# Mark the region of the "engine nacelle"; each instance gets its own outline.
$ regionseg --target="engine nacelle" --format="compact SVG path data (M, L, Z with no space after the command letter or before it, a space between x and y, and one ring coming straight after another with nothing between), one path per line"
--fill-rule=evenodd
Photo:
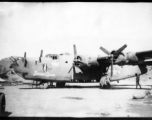
M138 58L135 54L136 53L130 52L129 52L125 54L120 54L116 60L115 63L119 65L129 64L128 65L130 64L131 65L136 65L140 62Z
M81 55L77 56L77 60L82 62L87 63L83 65L83 64L79 67L85 67L83 68L87 67L88 69L88 67L92 68L96 68L99 67L99 64L97 60L97 57L83 56L79 56Z

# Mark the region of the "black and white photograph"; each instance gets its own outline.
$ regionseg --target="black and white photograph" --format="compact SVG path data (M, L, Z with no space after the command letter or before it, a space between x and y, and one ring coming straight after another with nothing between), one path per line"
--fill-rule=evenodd
M0 117L53 117L62 118L66 117L71 118L102 118L121 117L125 118L132 117L152 117L152 31L152 3L136 2L132 3L126 2L0 2Z

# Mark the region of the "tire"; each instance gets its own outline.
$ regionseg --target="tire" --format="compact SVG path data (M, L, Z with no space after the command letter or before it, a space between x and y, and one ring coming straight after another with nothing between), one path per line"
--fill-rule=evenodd
M42 89L47 89L49 85L47 84L49 83L43 83L39 85L39 88Z
M40 89L44 89L44 84L42 84L40 85L39 86Z
M111 87L110 83L108 81L106 86L105 84L106 88L106 89L110 89Z
M94 80L98 81L96 82L100 82L100 78Z
M60 88L65 87L65 82L57 82L56 85L56 87Z
M48 87L48 83L44 83L44 89L47 89Z
M5 95L2 93L0 93L0 116L2 116L5 111Z

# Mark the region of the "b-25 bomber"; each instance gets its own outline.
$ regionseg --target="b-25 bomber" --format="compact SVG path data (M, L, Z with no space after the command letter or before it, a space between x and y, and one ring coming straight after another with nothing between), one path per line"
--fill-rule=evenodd
M68 54L48 54L44 57L43 58L43 53L42 49L41 52L40 57L34 58L26 57L26 52L24 53L24 57L16 57L18 58L11 56L10 58L13 62L12 66L10 67L14 68L15 72L20 74L27 80L39 81L40 88L48 88L49 83L57 82L56 83L56 87L64 87L66 83L71 82L84 82L82 83L92 82L92 80L96 80L96 82L99 82L100 88L110 88L111 84L110 83L114 81L118 81L126 78L126 76L125 76L118 80L119 79L114 79L112 78L113 74L113 65L117 65L121 66L128 65L137 66L139 67L139 71L135 72L138 74L143 74L147 73L148 69L147 70L147 65L152 65L152 61L146 61L151 59L152 57L152 50L139 52L128 52L124 54L122 51L128 46L125 44L117 50L114 50L111 52L102 47L99 48L108 55L105 56L99 57L94 57L85 55L81 55L77 54L76 46L74 44L73 47L74 51L74 55ZM111 75L107 74L109 68L111 68ZM130 77L135 77L135 73L133 73L134 75Z

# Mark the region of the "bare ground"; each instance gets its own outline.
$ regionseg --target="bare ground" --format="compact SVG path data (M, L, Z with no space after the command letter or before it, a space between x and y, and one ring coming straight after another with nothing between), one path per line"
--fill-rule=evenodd
M6 97L6 109L5 116L14 117L12 116L19 117L57 117L152 117L152 97L144 99L132 99L133 94L144 94L145 91L151 89L152 80L145 81L141 81L142 89L135 89L134 81L127 80L129 81L123 81L118 84L116 82L112 84L112 88L108 90L100 89L98 83L67 83L66 88L57 88L53 87L48 89L31 89L30 85L7 86L4 86L4 90L0 88L0 92L4 92Z

